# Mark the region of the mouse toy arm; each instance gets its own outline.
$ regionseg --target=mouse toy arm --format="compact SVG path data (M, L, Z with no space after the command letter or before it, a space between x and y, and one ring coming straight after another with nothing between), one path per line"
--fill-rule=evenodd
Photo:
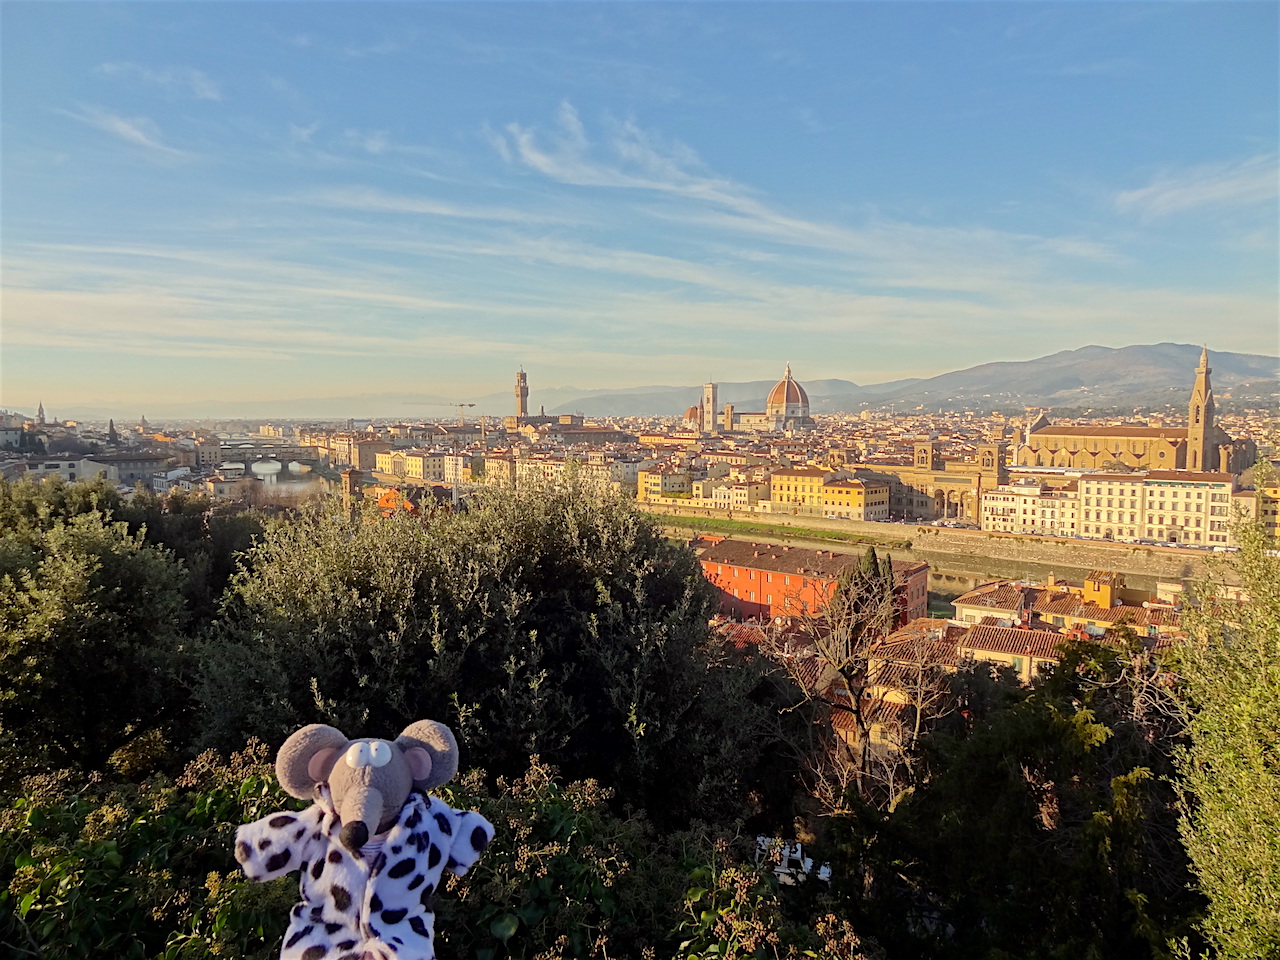
M303 866L310 858L310 850L320 839L325 812L316 804L302 812L280 811L236 829L235 857L248 877L256 881L268 881L284 875Z
M453 833L453 841L450 847L446 868L459 877L464 876L493 838L495 831L493 825L478 813L471 811L465 812L453 809L451 818L454 822Z

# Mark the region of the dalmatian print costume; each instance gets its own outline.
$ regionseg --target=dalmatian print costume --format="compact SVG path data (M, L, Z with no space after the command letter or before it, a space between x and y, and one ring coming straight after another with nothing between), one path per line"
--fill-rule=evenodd
M250 880L268 881L300 869L301 902L294 906L280 956L282 960L435 960L433 898L446 870L464 876L494 835L493 825L477 813L455 810L437 798L413 793L370 862L339 843L340 823L326 785L320 784L316 803L302 812L279 812L237 828L235 855Z

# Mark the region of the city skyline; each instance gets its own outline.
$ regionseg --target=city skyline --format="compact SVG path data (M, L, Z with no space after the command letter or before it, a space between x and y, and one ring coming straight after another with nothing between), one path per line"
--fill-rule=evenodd
M105 400L155 409L176 398L250 397L259 400L404 389L465 398L507 390L515 367L536 368L541 385L619 386L775 377L784 358L810 379L841 378L864 384L940 373L994 360L1025 360L1093 343L1210 342L1211 351L1276 353L1276 10L1273 5L703 4L668 5L438 4L9 5L4 8L3 406L32 409L40 398L66 407Z

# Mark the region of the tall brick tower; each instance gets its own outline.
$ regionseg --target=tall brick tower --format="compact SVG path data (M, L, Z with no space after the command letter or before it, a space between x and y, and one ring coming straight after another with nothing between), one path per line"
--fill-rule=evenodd
M516 411L516 417L527 417L528 413L527 400L529 391L527 381L527 376L522 368L517 372L515 387Z
M715 382L704 383L700 412L701 419L699 425L700 431L707 434L715 434L719 432L717 421L718 388Z
M1186 464L1188 470L1211 471L1217 469L1219 459L1216 455L1214 420L1214 401L1210 378L1211 370L1208 359L1206 346L1202 351L1189 404L1188 415Z

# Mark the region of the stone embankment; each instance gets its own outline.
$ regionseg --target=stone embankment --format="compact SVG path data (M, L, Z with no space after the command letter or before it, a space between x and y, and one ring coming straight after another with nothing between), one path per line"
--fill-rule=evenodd
M638 504L641 508L656 515L682 518L681 528L697 530L697 519L729 519L776 528L777 537L796 544L806 540L825 547L831 546L799 531L848 535L894 546L894 557L923 560L932 566L930 590L941 596L954 596L984 581L1003 578L1041 580L1052 574L1062 579L1079 579L1090 570L1101 569L1125 574L1131 587L1154 590L1157 581L1180 582L1201 578L1209 572L1205 561L1215 555L1199 550L1009 534L924 525L838 520L812 516L732 512L680 505ZM771 535L758 532L728 534L743 539L771 540ZM895 545L909 540L909 550ZM845 549L856 552L858 545L852 544Z

